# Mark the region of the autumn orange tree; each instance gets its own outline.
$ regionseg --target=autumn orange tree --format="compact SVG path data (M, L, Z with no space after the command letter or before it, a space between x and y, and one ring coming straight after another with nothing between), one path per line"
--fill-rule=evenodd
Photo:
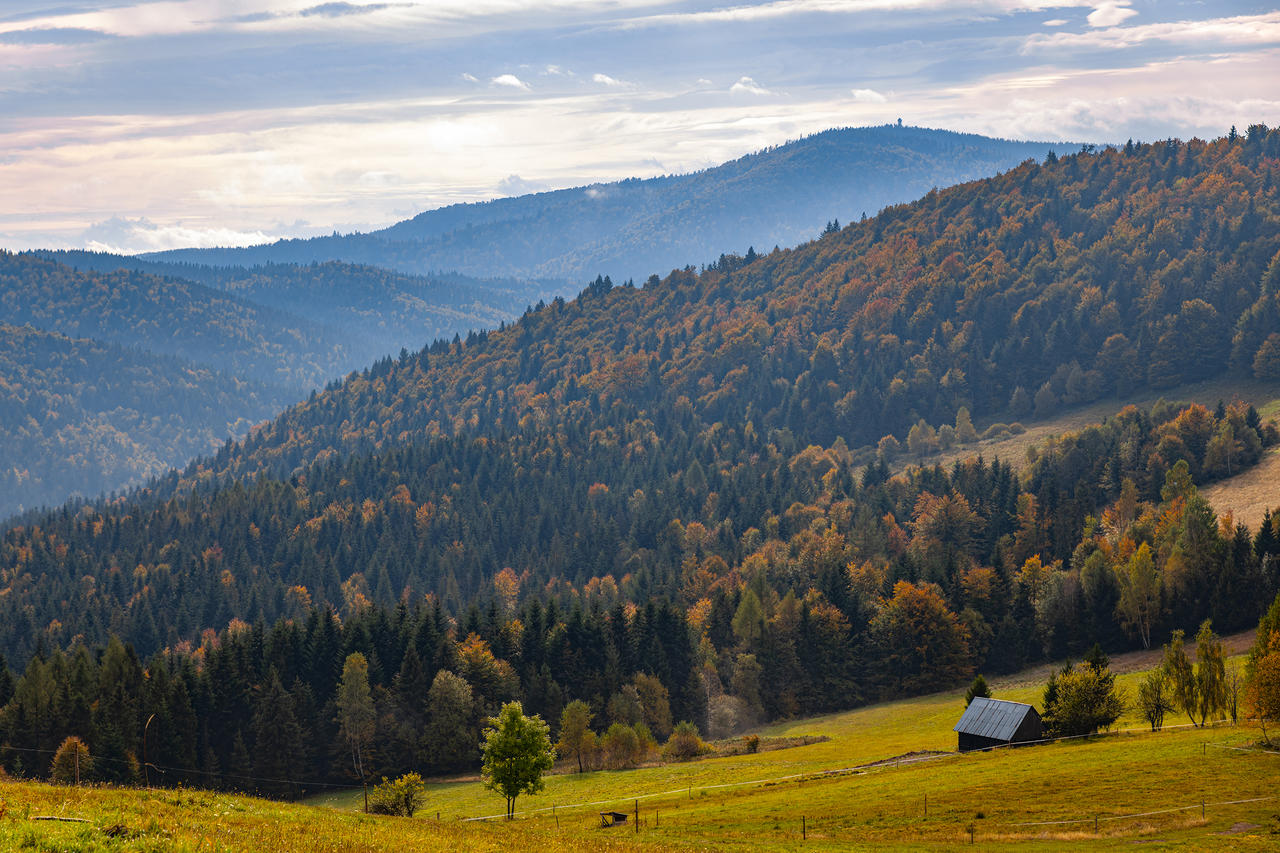
M970 653L968 632L947 606L937 587L900 581L894 587L892 597L883 603L869 627L877 660L876 668L886 696L916 693L937 686L957 683L972 675L973 665Z

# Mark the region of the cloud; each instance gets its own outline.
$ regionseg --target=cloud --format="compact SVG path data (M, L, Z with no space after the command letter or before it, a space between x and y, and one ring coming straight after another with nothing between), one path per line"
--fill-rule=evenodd
M48 27L17 30L0 33L0 44L23 45L79 45L114 38L111 34L95 29L68 27Z
M855 102L882 104L887 102L887 97L876 90L864 88L851 90L851 94Z
M491 82L493 85L518 89L524 91L531 91L530 85L512 74L507 73L491 78Z
M1044 21L1042 25L1048 27L1059 27L1067 25L1070 22L1066 19L1057 18Z
M749 94L759 96L764 96L773 94L770 90L760 85L752 78L748 76L742 76L738 81L731 86L729 91L734 94Z
M92 225L83 232L79 242L90 250L126 254L194 247L204 248L254 245L271 241L275 238L261 231L240 231L223 227L197 227L185 225L181 222L167 225L157 225L145 217L134 219L114 217Z
M331 18L370 13L392 7L387 3L380 3L365 5L359 5L346 2L330 2L303 9L297 14L302 17L326 17Z
M1047 49L1077 50L1114 49L1128 49L1144 43L1157 41L1184 44L1230 45L1251 46L1280 45L1280 11L1259 15L1191 21L1165 22L1125 27L1113 27L1078 33L1062 32L1050 34L1034 34L1026 40L1021 51L1023 55L1037 56Z
M472 83L477 83L479 82L478 78L473 75L469 73L464 72L460 76L462 80Z
M1129 7L1130 0L1108 0L1098 4L1092 12L1087 15L1087 21L1091 27L1104 28L1118 25L1139 13Z
M592 81L596 83L611 87L616 87L625 85L623 82L603 73L597 73L593 75Z
M663 12L621 20L614 26L626 29L660 26L682 26L696 23L715 24L757 22L804 15L846 15L876 13L943 13L968 19L1019 12L1075 7L1096 8L1101 6L1128 5L1129 0L772 0L772 2L750 3L684 12Z
M498 182L497 187L498 193L504 197L511 197L532 194L546 191L549 186L540 182L525 180L518 175L512 174Z

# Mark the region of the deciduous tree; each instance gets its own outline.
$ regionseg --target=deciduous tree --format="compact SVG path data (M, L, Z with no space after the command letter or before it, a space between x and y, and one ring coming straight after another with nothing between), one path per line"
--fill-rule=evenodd
M552 768L556 753L551 743L547 724L538 716L526 716L519 701L504 704L498 715L489 719L481 744L482 760L482 777L485 787L503 795L506 800L506 817L513 818L516 798L522 794L535 794L544 788L543 774Z

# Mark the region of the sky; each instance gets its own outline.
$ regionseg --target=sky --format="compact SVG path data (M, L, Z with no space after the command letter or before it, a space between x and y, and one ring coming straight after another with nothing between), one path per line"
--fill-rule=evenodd
M1261 3L1128 0L473 0L5 0L0 6L0 248L80 247L133 252L188 246L241 245L294 236L374 229L442 205L610 180L691 171L827 128L894 122L1032 140L1108 142L1222 136L1230 126L1280 125L1280 10Z

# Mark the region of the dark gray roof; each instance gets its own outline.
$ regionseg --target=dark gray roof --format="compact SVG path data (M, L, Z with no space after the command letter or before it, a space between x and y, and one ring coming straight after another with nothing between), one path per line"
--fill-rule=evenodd
M954 731L982 737L1005 741L1010 740L1029 713L1036 713L1031 705L1003 700L975 697L955 727Z

